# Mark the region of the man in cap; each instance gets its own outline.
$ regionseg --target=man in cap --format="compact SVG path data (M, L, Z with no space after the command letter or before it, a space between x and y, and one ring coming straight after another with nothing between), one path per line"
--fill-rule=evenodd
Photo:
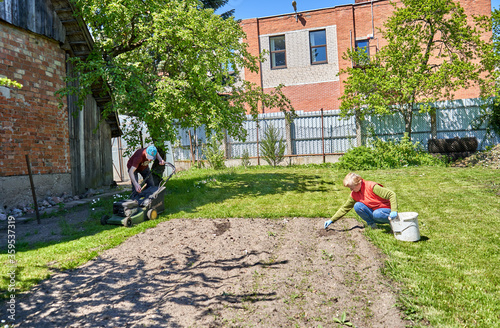
M132 190L138 192L136 193L141 193L141 188L138 182L138 173L145 179L147 184L146 188L154 185L153 177L150 174L149 163L156 158L160 165L165 165L165 161L162 159L155 146L148 146L150 147L138 149L130 158L127 163L128 171L132 185Z

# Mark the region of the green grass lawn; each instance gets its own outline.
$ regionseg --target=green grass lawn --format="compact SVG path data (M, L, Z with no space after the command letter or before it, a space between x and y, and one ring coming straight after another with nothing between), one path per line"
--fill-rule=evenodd
M417 243L397 241L387 229L367 230L366 235L388 256L384 272L403 287L401 303L409 318L438 327L500 327L500 175L497 170L441 167L422 167L358 172L366 179L379 182L398 193L399 212L412 211L417 212L422 240ZM74 268L94 257L103 250L118 245L129 237L155 225L161 221L179 218L213 218L236 217L246 218L315 217L330 218L349 195L349 190L341 185L346 172L326 166L298 166L294 167L258 167L229 169L218 171L207 169L180 172L167 183L166 210L157 221L149 221L131 228L96 225L101 214L111 211L112 200L102 202L100 210L86 224L86 229L71 236L64 242L31 246L23 245L16 246L18 266L17 278L19 290L25 290L50 275L51 270ZM0 263L8 263L6 251L1 250ZM0 287L4 292L8 285L8 279L3 278ZM5 278L8 269L3 265L0 272ZM348 216L357 216L352 211Z

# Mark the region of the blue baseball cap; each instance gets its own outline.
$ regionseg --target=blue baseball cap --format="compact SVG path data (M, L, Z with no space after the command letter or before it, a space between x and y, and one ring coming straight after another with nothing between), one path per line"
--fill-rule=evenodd
M156 156L157 152L157 150L155 146L148 146L146 150L146 157L150 160L154 160Z

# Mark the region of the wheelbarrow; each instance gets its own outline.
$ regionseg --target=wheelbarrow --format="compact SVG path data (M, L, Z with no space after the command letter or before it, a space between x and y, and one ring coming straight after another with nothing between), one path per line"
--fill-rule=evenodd
M155 220L160 213L164 211L165 186L169 179L175 174L176 170L174 165L170 163L165 163L165 165L170 167L172 170L168 177L160 182L159 186L150 186L145 189L143 189L149 176L144 179L141 185L141 192L133 191L129 199L117 201L113 203L113 214L111 217L107 215L103 215L100 221L102 225L110 224L115 225L122 225L126 227L148 220Z

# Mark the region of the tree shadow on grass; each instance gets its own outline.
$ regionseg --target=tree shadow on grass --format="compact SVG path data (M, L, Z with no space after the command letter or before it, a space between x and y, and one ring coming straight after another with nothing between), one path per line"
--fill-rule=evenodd
M196 213L200 207L210 203L222 203L228 200L246 198L255 198L270 195L279 195L291 192L303 193L326 192L330 191L333 183L328 181L324 181L320 176L312 174L310 175L286 173L276 172L278 173L227 173L215 174L200 180L199 178L177 180L171 181L166 198L166 205L165 214L174 214L178 212Z

